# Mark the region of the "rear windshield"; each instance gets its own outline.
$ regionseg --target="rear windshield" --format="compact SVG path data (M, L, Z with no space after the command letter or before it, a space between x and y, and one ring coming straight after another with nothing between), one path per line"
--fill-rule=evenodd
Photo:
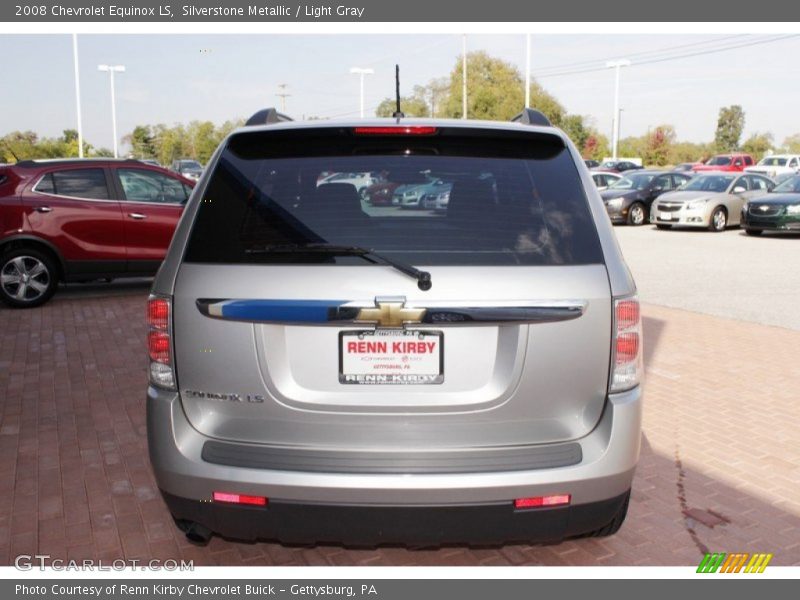
M731 157L725 156L716 156L709 160L706 164L712 166L725 166L730 164L732 160Z
M578 173L570 154L559 138L549 135L478 130L441 129L431 136L360 136L345 128L241 133L232 137L221 154L200 203L184 260L208 263L341 264L365 263L364 256L335 256L322 252L302 252L303 247L329 245L364 248L416 265L566 265L603 263L602 251Z
M726 176L724 175L711 175L695 177L682 187L682 191L701 191L724 192L733 180L735 175Z
M637 174L635 175L630 175L616 181L609 186L610 188L619 189L633 189L640 190L647 187L654 177L652 174Z
M772 157L768 157L761 160L758 164L762 166L785 166L787 163L787 158Z

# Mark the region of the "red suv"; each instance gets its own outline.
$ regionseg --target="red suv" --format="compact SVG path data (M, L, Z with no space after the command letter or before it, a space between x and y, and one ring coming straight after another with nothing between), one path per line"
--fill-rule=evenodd
M735 153L731 154L722 154L714 156L704 164L695 165L691 170L695 172L710 171L743 171L745 167L751 166L755 164L751 155L743 153Z
M135 160L64 159L47 161L25 161L0 167L0 300L13 307L31 307L43 304L54 294L59 281L67 282L154 275L163 259L194 182L164 169Z

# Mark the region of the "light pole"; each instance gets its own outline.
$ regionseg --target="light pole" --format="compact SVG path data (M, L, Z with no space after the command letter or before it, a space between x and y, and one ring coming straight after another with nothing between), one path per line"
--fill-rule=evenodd
M630 66L632 61L625 59L606 62L606 68L615 68L615 84L614 107L614 115L612 137L612 158L617 160L617 150L619 138L619 94L620 72L621 67Z
M285 113L286 109L286 98L292 95L285 91L289 84L283 83L278 85L282 92L276 94L277 97L281 98L281 111Z
M350 72L352 74L358 74L360 77L360 118L364 119L364 76L370 74L374 74L374 70L370 68L351 67Z
M78 150L79 158L84 158L83 147L83 132L82 127L81 104L80 86L79 71L77 34L72 33L73 49L74 74L75 84L77 116L78 136Z
M467 111L468 107L467 96L467 50L466 33L462 37L462 118L467 120Z
M103 64L98 66L98 70L104 72L108 72L110 76L111 104L112 110L112 122L113 142L114 158L118 158L118 145L116 119L114 74L114 72L125 72L125 65L107 65Z
M530 108L530 59L531 39L530 32L526 36L526 69L525 92L525 108Z

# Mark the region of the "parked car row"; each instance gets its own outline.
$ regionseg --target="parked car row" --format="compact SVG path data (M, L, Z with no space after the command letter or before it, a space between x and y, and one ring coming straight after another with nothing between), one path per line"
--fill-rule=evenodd
M584 161L602 198L611 221L617 224L642 225L651 221L661 230L676 227L701 227L720 232L731 226L744 226L748 234L759 235L765 230L788 231L800 230L797 205L800 199L800 154L781 154L766 156L755 165L751 154L737 152L717 155L705 162L681 163L669 170L646 169L629 160L610 160L601 164L591 160ZM767 196L774 191L781 195Z
M655 224L658 229L670 229L674 227L703 228L718 232L733 226L742 226L749 235L760 235L765 231L800 232L800 173L781 172L775 180L750 169L739 172L722 170L694 172L683 170L661 171L644 169L630 172L607 185L609 173L592 172L592 178L599 191L610 219L614 224L642 225L648 222ZM785 164L780 166L791 166L792 157L784 155Z
M615 223L625 223L638 226L646 223L651 213L651 207L654 200L662 194L676 189L682 186L692 178L683 172L673 172L650 170L635 170L615 181L606 189L600 192L610 218Z
M675 226L708 228L712 231L723 231L729 226L739 225L742 208L748 201L768 193L775 187L775 183L767 177L755 174L739 174L722 171L702 173L693 178L679 190L659 196L653 207L651 220L658 228L665 229Z

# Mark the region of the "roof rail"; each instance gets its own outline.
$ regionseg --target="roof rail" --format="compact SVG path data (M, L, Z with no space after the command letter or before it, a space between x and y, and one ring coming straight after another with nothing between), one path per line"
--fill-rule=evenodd
M54 165L72 163L108 162L139 162L139 159L129 158L97 157L87 157L83 158L77 157L65 157L61 158L26 159L13 163L13 166L25 168L54 164Z
M541 112L537 110L529 108L525 108L523 111L511 119L512 122L518 122L524 125L550 126L552 125L548 118Z
M263 109L255 113L246 121L245 126L253 126L258 125L273 124L283 122L292 121L294 120L290 117L277 111L277 108L269 108Z

